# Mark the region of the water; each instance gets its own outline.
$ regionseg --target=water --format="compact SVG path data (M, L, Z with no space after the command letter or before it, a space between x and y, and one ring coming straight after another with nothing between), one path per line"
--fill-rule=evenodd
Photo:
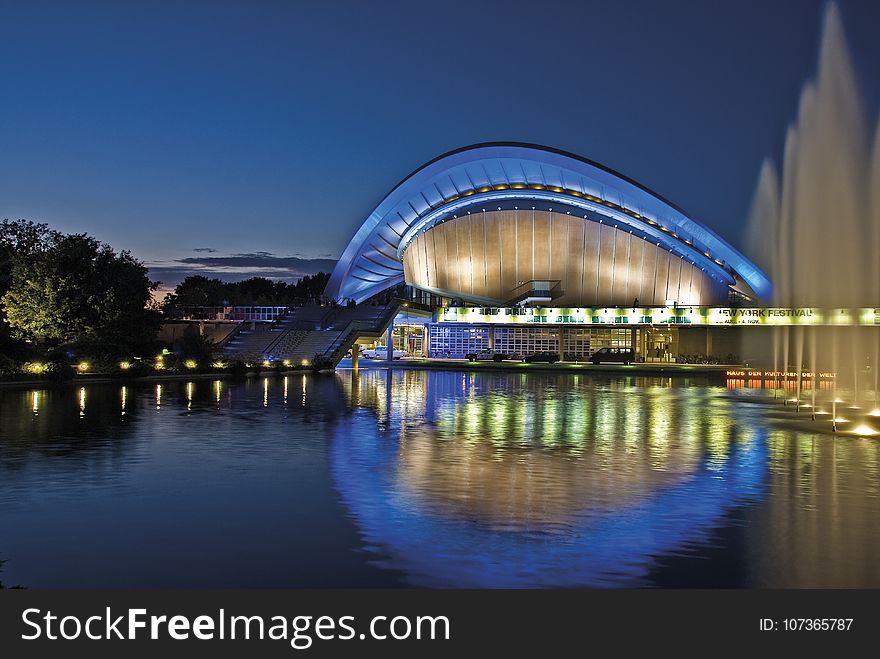
M102 385L46 391L0 390L0 577L4 584L31 587L285 587L308 586L544 587L551 586L650 587L660 586L817 587L880 587L880 443L877 439L836 436L759 390L730 389L698 379L601 378L569 373L473 373L376 369L334 374L132 386Z

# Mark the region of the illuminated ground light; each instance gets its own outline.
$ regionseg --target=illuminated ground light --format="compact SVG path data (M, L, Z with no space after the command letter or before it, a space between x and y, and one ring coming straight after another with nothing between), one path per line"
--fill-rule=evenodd
M829 413L828 411L824 410L816 410L814 413L817 415L828 415Z
M305 359L303 359L301 363L302 366L308 366L309 364L309 360Z
M84 361L79 363L77 367L80 372L87 372L89 369L89 363Z
M122 370L128 370L131 366L130 362L126 361L121 361L119 364L119 368Z
M271 361L267 360L264 360L262 363L263 367L267 368L272 366L272 365Z
M221 361L216 361L212 363L212 367L217 369L221 369L225 367L225 363Z
M848 419L842 418L835 418L832 420L836 423L848 423L849 421Z
M856 435L863 436L877 436L880 432L869 426L865 424L860 425L851 429L850 432Z
M29 365L27 370L28 370L32 373L36 374L40 374L44 372L46 368L43 364L36 362Z
M198 365L196 361L191 359L185 361L185 367L189 369L196 369Z
M876 417L880 417L880 408L879 408L871 410L868 414L869 416Z
M283 366L287 367L291 366L291 360L287 359L284 359L282 362Z

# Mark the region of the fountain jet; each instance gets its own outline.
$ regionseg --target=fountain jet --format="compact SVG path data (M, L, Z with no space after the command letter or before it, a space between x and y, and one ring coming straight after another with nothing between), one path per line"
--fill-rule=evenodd
M747 238L751 257L770 275L775 285L771 305L780 307L859 308L880 308L880 125L871 129L849 52L838 6L829 2L824 12L816 76L803 86L796 118L787 131L781 173L769 159L762 164L750 211ZM830 369L838 373L833 387L836 399L840 386L847 386L853 404L878 399L878 368L880 360L880 327L806 327L789 333L788 328L773 330L774 371L786 373L803 366L804 331L807 335L812 371ZM798 374L797 395L800 400L802 378ZM790 355L798 364L789 364Z

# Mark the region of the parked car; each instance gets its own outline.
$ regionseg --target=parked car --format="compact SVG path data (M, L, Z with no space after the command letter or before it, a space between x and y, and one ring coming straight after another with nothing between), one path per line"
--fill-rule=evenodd
M633 350L629 348L607 347L602 347L590 356L590 362L594 364L607 363L618 363L629 364L636 361Z
M378 347L366 349L362 353L364 358L369 359L387 359L388 355L388 350L387 346L376 346ZM405 351L398 349L393 349L392 357L395 361L407 356Z
M503 353L497 353L492 350L482 350L480 351L466 354L465 357L470 361L489 361L500 362L505 359L507 359L507 355Z
M541 362L552 363L559 361L559 354L550 352L543 352L539 353L535 353L530 355L526 355L523 359L524 362L529 363Z

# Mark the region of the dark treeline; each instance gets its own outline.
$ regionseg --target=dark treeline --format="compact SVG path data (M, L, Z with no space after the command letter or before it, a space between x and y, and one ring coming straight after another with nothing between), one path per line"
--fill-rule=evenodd
M146 266L126 251L116 252L107 244L85 234L63 234L45 225L23 220L3 220L0 225L0 354L6 359L22 359L58 346L92 346L94 350L109 354L136 355L152 349L161 318L159 311L150 301L157 284L149 279Z
M235 282L225 282L216 278L210 278L198 275L188 277L178 284L172 293L167 294L163 302L164 308L169 311L182 307L199 306L290 306L319 301L329 278L329 274L321 272L314 275L306 275L295 283L276 281L261 277L255 277Z

